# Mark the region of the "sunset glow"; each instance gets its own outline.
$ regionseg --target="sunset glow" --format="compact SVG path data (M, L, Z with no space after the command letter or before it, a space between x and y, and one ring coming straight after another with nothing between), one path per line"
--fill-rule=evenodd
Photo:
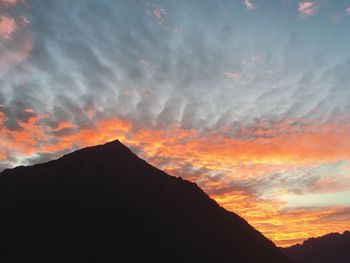
M118 139L142 158L171 175L180 176L196 183L222 206L240 215L279 246L288 246L316 236L349 230L350 221L350 94L349 3L324 3L320 1L225 1L221 4L204 0L202 6L184 1L182 6L168 1L102 1L98 4L91 0L81 3L68 1L4 0L0 2L1 13L0 18L0 171L19 165L30 165L51 160L78 149Z

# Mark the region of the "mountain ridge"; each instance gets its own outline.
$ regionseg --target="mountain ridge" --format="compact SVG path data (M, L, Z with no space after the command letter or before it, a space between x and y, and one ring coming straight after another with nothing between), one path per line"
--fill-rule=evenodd
M306 240L301 244L297 244L287 248L280 248L283 252L297 263L346 263L350 262L350 231L345 231L342 233L330 233L326 235L319 237L311 238Z
M27 260L34 260L38 262L69 262L85 260L89 262L97 262L115 260L125 262L138 262L142 261L165 262L249 262L290 263L289 259L280 252L273 243L252 227L241 217L221 207L194 183L171 176L144 161L119 141L115 140L106 144L88 147L66 155L56 160L32 166L23 166L3 171L0 175L0 204L4 215L2 219L2 235L0 239L5 245L1 248L8 253L0 253L0 258L5 262L13 262Z

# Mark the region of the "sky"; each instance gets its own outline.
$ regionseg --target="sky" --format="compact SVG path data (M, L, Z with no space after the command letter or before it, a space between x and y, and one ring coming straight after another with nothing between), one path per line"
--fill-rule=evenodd
M0 170L20 165L30 165L51 160L80 148L118 139L147 161L170 174L194 181L222 206L240 215L279 246L287 246L301 242L307 238L349 229L350 219L350 1L317 0L313 1L281 0L97 0L0 0Z

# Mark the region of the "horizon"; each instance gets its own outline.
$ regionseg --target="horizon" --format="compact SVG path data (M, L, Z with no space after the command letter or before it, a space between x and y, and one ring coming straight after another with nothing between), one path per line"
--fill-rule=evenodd
M302 242L306 239L350 230L350 56L350 1L244 0L224 0L219 3L210 0L196 1L145 0L139 1L86 0L78 1L0 0L0 171L20 165L31 165L52 160L77 149L100 144L117 139L146 161L169 174L195 182L212 198L225 208L241 216L278 246L285 247Z

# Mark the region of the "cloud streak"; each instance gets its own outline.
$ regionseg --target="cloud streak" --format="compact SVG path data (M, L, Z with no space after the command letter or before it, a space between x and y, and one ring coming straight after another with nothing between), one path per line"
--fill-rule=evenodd
M249 0L244 0L244 4L246 8L246 9L251 10L253 10L257 8L255 4L254 4Z
M307 2L300 2L299 5L299 9L298 7L299 14L303 17L309 17L315 15L317 12L317 2L305 1Z

